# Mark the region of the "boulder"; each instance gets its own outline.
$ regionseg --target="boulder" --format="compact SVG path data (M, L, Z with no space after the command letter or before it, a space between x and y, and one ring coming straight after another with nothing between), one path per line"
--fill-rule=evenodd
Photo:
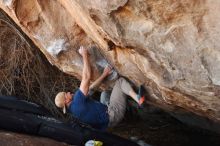
M209 119L218 123L220 122L220 25L220 17L219 13L220 5L220 1L212 0L181 0L177 1L169 0L114 0L110 1L106 0L46 0L0 0L0 6L33 42L40 49L50 62L64 72L81 79L82 67L82 59L77 51L81 45L92 48L103 55L102 59L98 59L92 55L93 73L93 81L99 76L103 67L102 61L105 60L112 65L119 74L128 78L137 85L143 84L148 91L147 102L168 111L178 113L179 110L189 112Z

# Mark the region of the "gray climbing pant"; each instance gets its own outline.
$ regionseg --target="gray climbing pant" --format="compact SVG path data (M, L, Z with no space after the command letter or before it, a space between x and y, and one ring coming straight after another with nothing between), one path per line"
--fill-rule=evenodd
M127 96L132 89L132 88L129 82L125 79L121 77L116 82L113 88L112 92L108 91L104 91L101 93L100 102L108 106L109 122L109 127L113 127L119 123L123 118L126 110Z

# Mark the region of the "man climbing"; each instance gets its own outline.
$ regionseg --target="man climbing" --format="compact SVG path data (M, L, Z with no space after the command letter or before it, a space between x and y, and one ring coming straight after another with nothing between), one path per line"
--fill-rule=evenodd
M112 127L118 124L123 118L125 113L126 107L126 99L128 94L133 99L141 106L144 101L144 96L142 96L142 87L139 88L139 92L137 95L132 88L130 84L122 77L117 80L114 86L110 97L109 104L106 105L106 99L108 98L106 92L102 92L101 97L101 102L96 101L88 97L88 95L91 90L99 86L102 82L112 71L111 67L107 66L104 70L101 76L94 82L90 86L91 73L91 69L89 61L89 57L88 50L83 47L80 47L79 52L83 59L83 65L82 80L79 88L73 95L69 92L60 92L56 95L55 99L55 103L57 107L62 108L64 113L66 113L66 107L70 113L81 121L90 125L94 128L103 130L108 127Z

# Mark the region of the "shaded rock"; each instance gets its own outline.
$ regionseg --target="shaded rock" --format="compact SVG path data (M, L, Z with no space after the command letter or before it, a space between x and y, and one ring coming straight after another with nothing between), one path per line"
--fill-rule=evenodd
M177 112L179 113L172 112L174 113L170 113L171 115L180 121L186 124L196 127L198 127L216 132L220 133L219 132L220 130L220 126L219 123L214 122L209 120L209 119L202 117L191 113L181 112L183 113Z

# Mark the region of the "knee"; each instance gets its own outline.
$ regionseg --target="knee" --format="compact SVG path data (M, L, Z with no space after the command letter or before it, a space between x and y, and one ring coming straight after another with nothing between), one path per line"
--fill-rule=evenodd
M123 77L121 77L117 80L117 84L121 85L129 82Z
M118 80L118 82L122 82L127 80L123 77L120 77Z
M108 91L104 91L101 93L100 102L106 105L109 103L110 97L109 92Z

